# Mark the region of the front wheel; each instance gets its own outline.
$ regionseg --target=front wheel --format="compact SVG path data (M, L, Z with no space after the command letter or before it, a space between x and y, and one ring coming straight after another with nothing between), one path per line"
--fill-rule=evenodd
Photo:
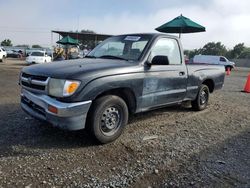
M0 62L3 62L4 64L6 57L4 55L1 60L0 58Z
M93 105L89 114L90 116L90 125L91 131L93 135L99 142L104 144L107 143L111 142L117 139L121 134L128 120L128 109L126 104L123 99L117 96L112 95L108 95L99 98L95 101L94 101Z
M196 98L195 100L191 102L192 106L193 109L199 111L204 110L207 106L209 98L209 89L207 85L202 84L200 88Z

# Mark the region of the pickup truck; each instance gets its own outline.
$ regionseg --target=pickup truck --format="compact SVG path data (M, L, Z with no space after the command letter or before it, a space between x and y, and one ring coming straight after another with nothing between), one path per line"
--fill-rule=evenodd
M119 137L128 121L129 115L167 106L179 104L186 101L190 101L194 110L202 110L206 108L209 100L209 94L222 87L224 83L224 79L225 75L224 66L216 65L185 65L182 47L179 38L159 33L153 34L134 34L114 36L107 39L101 43L88 54L84 59L70 60L48 64L41 64L23 68L20 74L21 96L21 106L24 111L37 119L45 121L57 127L70 130L77 130L86 128L100 143L106 143L111 142Z

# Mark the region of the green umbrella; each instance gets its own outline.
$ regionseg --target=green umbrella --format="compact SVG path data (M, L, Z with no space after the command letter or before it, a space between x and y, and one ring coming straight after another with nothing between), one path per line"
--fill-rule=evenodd
M67 36L58 41L56 43L64 45L77 45L78 44L78 40L76 40L70 37L71 36Z
M188 18L185 17L181 15L179 16L155 29L156 30L160 32L171 33L179 33L179 37L181 33L187 33L204 32L206 28L194 22Z

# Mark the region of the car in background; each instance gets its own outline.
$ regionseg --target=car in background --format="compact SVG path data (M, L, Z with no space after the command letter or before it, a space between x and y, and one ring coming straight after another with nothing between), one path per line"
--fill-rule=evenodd
M7 56L7 54L4 48L2 47L0 47L0 62L2 62Z
M7 57L10 58L21 58L22 56L22 54L15 50L7 50Z
M26 62L29 64L33 64L38 63L38 64L51 62L51 57L47 55L48 54L44 51L34 51L30 53L29 56L26 57Z
M222 65L226 66L225 67L225 70L229 70L227 69L233 70L231 69L235 68L235 63L228 60L226 57L222 56L206 55L195 55L193 59L192 63L205 64Z

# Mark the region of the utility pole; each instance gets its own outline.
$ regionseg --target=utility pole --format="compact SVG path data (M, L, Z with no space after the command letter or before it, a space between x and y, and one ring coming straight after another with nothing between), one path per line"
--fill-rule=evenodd
M53 62L53 55L54 51L53 50L53 32L51 30L51 51L52 49L51 58Z

